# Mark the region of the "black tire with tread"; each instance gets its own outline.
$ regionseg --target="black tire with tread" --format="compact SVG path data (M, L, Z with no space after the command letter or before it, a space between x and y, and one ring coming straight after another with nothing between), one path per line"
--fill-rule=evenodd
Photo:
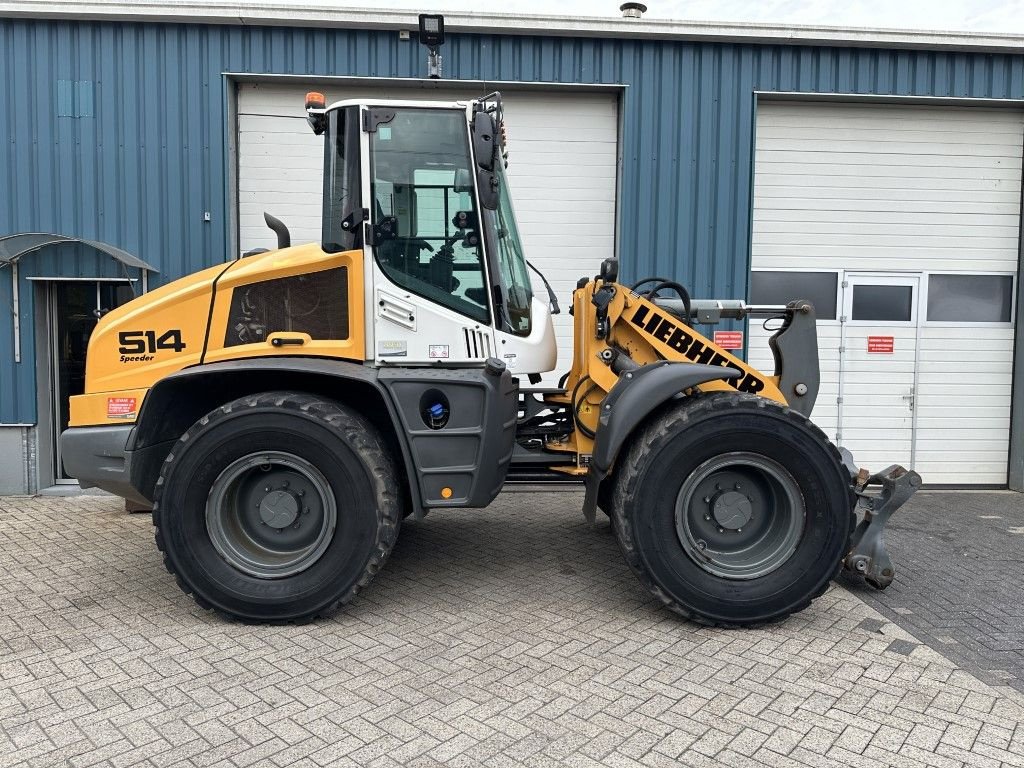
M156 541L166 567L186 594L190 594L202 608L214 610L221 616L246 622L301 623L332 613L357 595L379 571L395 544L403 515L396 469L380 435L367 420L342 404L302 392L278 391L245 396L213 410L186 431L169 453L156 484L153 513ZM233 569L216 551L205 528L205 498L219 470L240 456L263 449L285 448L313 463L328 478L338 506L338 524L325 554L305 571L281 579L261 579Z
M647 589L672 611L698 623L726 627L758 625L777 621L802 610L825 591L838 572L855 523L854 497L838 451L820 429L799 413L761 397L735 393L698 394L664 409L642 427L618 456L611 515L617 539L627 563ZM755 579L731 580L713 575L695 564L682 548L675 530L675 500L686 476L710 457L729 451L759 451L782 463L798 483L807 508L807 521L799 544L790 559L776 570Z

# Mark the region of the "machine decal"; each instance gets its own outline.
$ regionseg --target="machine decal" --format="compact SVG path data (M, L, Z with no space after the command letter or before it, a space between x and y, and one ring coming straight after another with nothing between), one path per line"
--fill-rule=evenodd
M134 420L137 415L137 398L133 397L107 397L107 419L117 419Z
M690 361L698 364L727 367L743 367L717 351L706 339L702 340L689 333L676 321L657 312L652 312L647 306L639 305L629 321L647 335L666 345ZM741 392L756 393L764 389L766 383L747 369L742 378L727 380L729 385Z
M379 340L377 343L377 351L378 357L406 357L408 354L408 342L404 340Z
M447 359L450 355L450 345L429 345L428 354L430 359Z
M152 361L155 353L162 350L171 350L177 353L183 351L187 346L182 340L182 332L178 329L171 329L158 336L156 331L121 331L118 335L120 363Z

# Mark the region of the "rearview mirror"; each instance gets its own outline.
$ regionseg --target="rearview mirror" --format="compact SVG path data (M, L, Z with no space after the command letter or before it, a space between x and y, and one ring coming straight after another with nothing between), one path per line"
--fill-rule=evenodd
M478 168L493 172L497 153L494 118L489 114L481 111L475 114L472 125L473 148Z

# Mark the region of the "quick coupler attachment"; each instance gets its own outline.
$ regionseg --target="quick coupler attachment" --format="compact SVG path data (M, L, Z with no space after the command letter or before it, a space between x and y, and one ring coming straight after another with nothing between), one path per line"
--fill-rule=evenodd
M921 487L922 481L919 474L898 465L893 465L875 474L870 474L865 470L856 468L849 451L843 450L844 463L851 472L853 489L857 497L855 511L862 516L851 537L849 549L843 561L844 569L854 574L862 576L868 584L880 590L892 583L895 571L885 545L883 535L885 526L893 512L903 505Z

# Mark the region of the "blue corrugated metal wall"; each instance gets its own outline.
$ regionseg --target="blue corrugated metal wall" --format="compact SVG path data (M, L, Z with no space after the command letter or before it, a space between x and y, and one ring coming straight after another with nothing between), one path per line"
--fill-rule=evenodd
M227 244L226 108L221 72L398 77L423 75L423 51L416 43L399 41L397 33L319 29L0 20L0 233L45 230L109 241L156 265L164 281L225 259ZM663 274L684 280L698 296L739 297L745 294L748 268L754 90L1024 99L1024 56L659 41L452 34L444 49L446 76L459 79L626 84L621 209L621 254L627 276ZM0 422L35 421L31 296L22 306L23 363L13 366L11 319L0 320ZM0 270L0 302L10 307L10 276ZM65 268L77 275L80 265L70 258Z

